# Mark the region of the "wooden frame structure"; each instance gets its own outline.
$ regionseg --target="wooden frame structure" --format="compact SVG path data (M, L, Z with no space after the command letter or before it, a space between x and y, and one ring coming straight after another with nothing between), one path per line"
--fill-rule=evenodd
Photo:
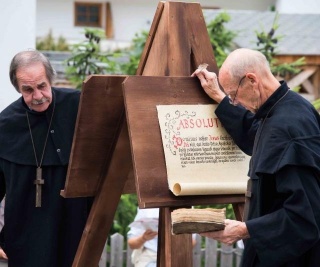
M126 76L93 75L84 81L69 167L65 187L61 194L66 197L96 196L73 264L74 267L97 266L108 234L112 226L113 220L121 194L136 192L134 182L139 186L139 198L141 200L140 189L145 187L134 176L133 165L132 161L135 157L130 149L130 138L126 121L124 98L122 88ZM136 75L151 76L180 76L189 77L199 64L208 62L210 71L218 71L200 5L196 3L170 2L159 2L146 44L140 62ZM159 232L158 266L175 267L181 266L192 267L192 248L191 235L171 235L171 208L203 204L226 203L232 203L235 207L236 217L241 218L244 196L237 195L228 197L215 196L191 197L184 200L172 200L172 195L168 198L148 199L139 202L140 207L160 207ZM175 99L179 99L179 90L174 90L169 94ZM202 98L205 102L210 100L205 96L202 91ZM134 96L127 96L127 100L132 100Z
M303 67L301 72L295 75L289 75L286 77L279 77L279 81L283 79L287 80L288 86L291 88L299 87L302 89L298 92L309 101L314 101L320 97L320 55L276 55L275 57L279 63L291 63L303 57L305 58L305 63Z

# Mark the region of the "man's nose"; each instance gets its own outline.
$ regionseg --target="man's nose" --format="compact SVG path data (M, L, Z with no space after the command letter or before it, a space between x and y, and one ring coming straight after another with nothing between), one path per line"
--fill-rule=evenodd
M42 98L42 94L40 90L39 89L35 89L33 93L33 98L38 100Z

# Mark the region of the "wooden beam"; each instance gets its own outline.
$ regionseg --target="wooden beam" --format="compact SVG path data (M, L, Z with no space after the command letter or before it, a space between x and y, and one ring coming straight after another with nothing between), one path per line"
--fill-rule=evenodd
M320 67L318 66L316 71L312 78L313 85L315 90L314 91L314 95L315 99L318 99L320 96Z
M314 95L314 93L315 89L313 85L309 79L306 79L306 80L302 82L302 85L305 90L305 92L306 90L308 94L313 95Z
M300 85L301 84L307 79L315 73L317 69L316 67L308 67L308 68L304 70L295 76L290 80L288 82L288 86L291 88L293 88Z
M276 58L278 63L291 63L303 57L305 58L305 64L306 66L315 65L320 65L320 55L276 55L275 58Z
M173 267L175 266L192 267L193 261L193 255L192 238L192 234L187 234L171 235L171 213L172 209L168 208L160 208L159 223L159 227L158 248L162 249L158 249L157 266L162 267Z
M113 22L111 6L110 2L106 2L106 19L105 34L108 39L113 38L114 36Z
M127 125L124 120L121 132L116 145L113 156L111 160L110 166L96 196L85 228L81 239L72 267L80 267L97 266L98 264L109 233L113 224L113 219L126 181L127 175L132 167L124 162L131 162L130 146L127 128Z

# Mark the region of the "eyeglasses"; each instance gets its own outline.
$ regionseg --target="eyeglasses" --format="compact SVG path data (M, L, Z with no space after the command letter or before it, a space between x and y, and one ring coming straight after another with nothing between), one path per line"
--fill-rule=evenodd
M235 95L233 99L232 99L230 95L228 95L229 99L229 103L236 106L237 104L235 101L237 96L238 90L239 89L241 84L244 79L245 77L246 79L246 75L244 75L240 80L236 90L235 93Z

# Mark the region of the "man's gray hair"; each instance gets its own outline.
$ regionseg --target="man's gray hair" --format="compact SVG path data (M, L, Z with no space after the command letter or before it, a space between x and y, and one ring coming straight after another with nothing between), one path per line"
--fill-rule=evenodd
M17 80L16 74L17 70L21 67L26 67L31 65L35 63L42 63L45 69L46 75L50 83L51 86L53 82L56 75L56 72L52 66L49 60L45 55L40 52L36 50L28 50L17 53L14 57L11 62L9 72L10 80L12 84L19 93L18 81Z

